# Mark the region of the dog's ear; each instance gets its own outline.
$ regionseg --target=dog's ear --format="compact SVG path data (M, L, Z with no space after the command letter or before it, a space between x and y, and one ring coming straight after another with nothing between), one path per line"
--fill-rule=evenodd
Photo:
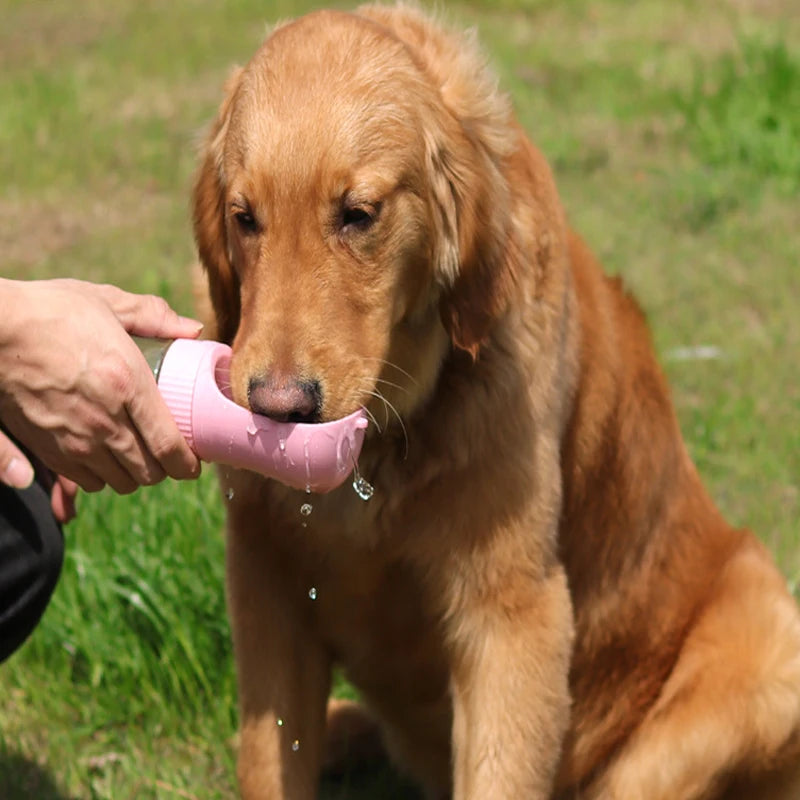
M433 137L427 142L427 166L437 227L437 239L434 268L437 282L441 285L440 315L454 345L476 357L494 322L504 312L513 287L513 274L511 258L508 189L498 166L484 150L482 143L470 140L464 129L449 133L445 143Z
M228 128L233 101L241 79L242 69L238 68L231 75L225 86L225 98L201 150L200 166L196 177L193 194L193 217L194 233L200 259L207 276L211 300L216 318L217 333L220 340L228 343L232 341L239 323L240 309L239 285L231 262L225 223L225 178L223 166L224 143Z
M426 163L437 236L434 258L435 278L442 288L440 306L441 318L455 345L476 357L496 318L504 311L513 287L513 266L509 246L511 207L510 189L504 174L506 162L517 145L518 132L513 122L509 99L498 91L497 84L478 45L475 33L448 32L445 27L435 24L416 7L400 4L396 6L363 6L358 13L381 24L403 42L438 94L435 104L422 110L426 145Z

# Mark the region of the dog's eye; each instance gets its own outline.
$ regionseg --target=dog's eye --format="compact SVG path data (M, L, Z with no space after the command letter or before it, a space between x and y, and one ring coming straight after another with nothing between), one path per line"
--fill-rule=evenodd
M236 210L233 214L237 224L243 232L252 233L257 231L258 225L253 215L249 211L243 210Z
M362 231L372 226L376 220L380 209L380 204L373 206L345 206L342 211L341 222L341 227L343 231Z

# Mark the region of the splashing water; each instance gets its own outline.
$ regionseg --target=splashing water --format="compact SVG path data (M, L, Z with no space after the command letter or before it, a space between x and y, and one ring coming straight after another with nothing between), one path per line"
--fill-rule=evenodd
M316 587L311 587L308 592L308 596L312 601L317 599L317 591Z
M300 506L300 512L302 516L308 517L312 513L313 507L311 503L305 503Z
M300 748L300 744L299 740L295 739L292 743L291 748L293 752L297 752Z

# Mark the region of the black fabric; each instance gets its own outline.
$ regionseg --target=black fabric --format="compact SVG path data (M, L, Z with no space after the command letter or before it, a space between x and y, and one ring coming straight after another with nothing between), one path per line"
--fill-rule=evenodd
M35 482L26 490L16 490L0 484L0 661L4 661L26 640L43 615L59 577L63 561L64 543L62 529L51 511L50 492L52 477L46 470L37 469Z

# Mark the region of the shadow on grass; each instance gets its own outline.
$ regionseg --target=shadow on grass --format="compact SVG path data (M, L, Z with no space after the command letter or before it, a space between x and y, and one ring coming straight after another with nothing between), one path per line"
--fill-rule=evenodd
M76 800L71 796L65 793L59 788L51 774L44 768L25 756L10 752L4 748L0 755L0 799L5 800L70 800Z
M324 776L321 782L318 800L376 800L423 800L423 794L417 786L401 775L385 760L353 770L342 776Z

